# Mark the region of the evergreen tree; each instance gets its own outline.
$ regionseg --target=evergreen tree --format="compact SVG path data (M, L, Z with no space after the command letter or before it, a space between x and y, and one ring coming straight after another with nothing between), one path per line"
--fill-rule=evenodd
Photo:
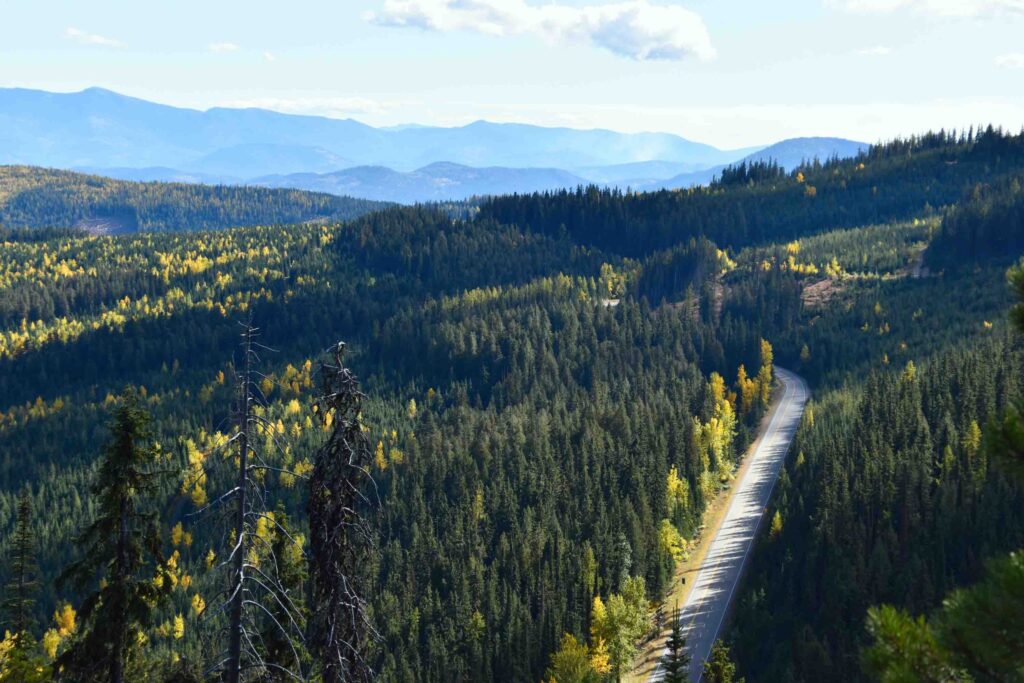
M689 683L690 679L688 674L691 658L686 651L686 640L682 634L682 628L679 609L674 609L672 616L672 630L666 645L667 652L661 659L660 663L664 673L663 682L668 683Z
M0 683L47 683L53 680L50 662L39 649L35 640L30 633L23 633L4 638L0 643Z
M884 680L965 681L978 677L984 680L1018 680L1024 670L1024 553L1016 552L988 563L986 577L978 584L955 591L946 598L941 609L929 620L886 605L869 609L867 627L875 643L864 651L866 666ZM1002 464L1007 472L1019 479L1024 478L1024 408L1020 402L1008 408L1001 422L994 422L988 427L987 448L993 458ZM1009 316L1017 332L1024 332L1024 270L1024 265L1011 269L1009 279L1018 301ZM975 451L980 437L969 437Z
M9 579L4 588L5 598L1 606L5 627L20 638L16 641L20 644L25 642L34 624L35 592L38 586L37 576L38 572L35 559L36 545L32 529L32 505L29 493L26 489L20 496L18 500L16 527L11 545L11 558L9 568Z
M172 583L163 561L156 515L149 507L150 499L157 491L159 474L152 469L158 452L149 442L148 416L133 391L125 390L110 426L111 438L104 454L92 489L98 509L98 516L77 539L85 556L67 568L60 578L60 583L73 582L83 589L90 585L96 586L85 598L79 611L83 623L78 635L56 662L62 678L78 682L99 681L126 682L126 671L152 623L155 610L169 593Z
M736 666L731 658L728 646L719 639L713 644L709 659L705 662L703 670L703 680L707 683L743 683L745 679L735 679Z
M986 436L987 448L993 458L999 462L1004 470L1020 481L1024 481L1024 401L1019 401L1008 407L1000 422L989 425ZM1008 271L1008 280L1016 301L1010 312L1009 318L1011 323L1018 333L1024 334L1024 261Z

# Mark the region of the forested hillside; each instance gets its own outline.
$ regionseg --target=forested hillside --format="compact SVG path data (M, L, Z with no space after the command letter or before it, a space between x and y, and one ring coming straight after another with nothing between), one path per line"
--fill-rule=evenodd
M1004 274L1021 254L1007 226L1018 213L1023 137L988 130L976 135L936 134L874 148L857 159L784 172L772 166L736 169L707 191L628 195L595 191L490 199L476 216L424 208L388 208L350 221L198 231L202 223L151 224L140 234L97 237L62 229L0 231L0 552L6 637L0 651L3 680L110 680L95 668L120 662L130 681L206 681L239 670L241 680L321 680L332 665L323 625L336 617L322 578L343 565L366 601L347 602L358 622L353 672L387 681L508 680L613 680L629 674L637 644L653 629L652 611L702 526L705 506L725 488L772 395L771 359L808 377L816 392L780 482L727 638L746 680L866 680L867 609L884 601L920 614L935 609L950 590L981 578L985 559L1018 549L1024 540L1021 490L996 467L983 444L986 425L1021 397L1022 343L1005 322L1011 301ZM340 452L357 464L351 509L339 512L361 561L345 565L322 533L332 501L321 494ZM120 514L114 500L131 508L131 563L98 540ZM982 246L998 238L999 247L972 251L969 268L950 256L963 239ZM233 602L237 560L249 572L245 601ZM67 205L95 201L74 182L62 189ZM189 200L171 193L169 216L189 216ZM239 490L251 491L249 515L234 516ZM132 598L133 612L117 613L110 590ZM248 352L239 342L247 324L260 329ZM244 190L233 217L257 210ZM119 488L118 466L141 484ZM227 637L240 622L243 642Z
M1021 493L991 461L982 446L982 426L1004 412L1020 391L1021 361L1019 343L993 331L992 339L942 353L925 362L906 361L900 369L872 371L861 387L826 394L814 404L794 446L795 456L781 481L777 502L783 524L782 532L763 542L737 622L737 652L744 670L754 680L864 680L860 649L866 642L866 609L881 602L897 604L916 613L931 611L952 588L979 577L986 559L1024 544Z
M987 259L998 258L1020 252L1024 243L1024 189L1021 184L1024 176L1016 175L990 183L979 183L970 188L956 207L942 223L942 229L928 249L927 262L934 268L944 268L973 267Z
M962 252L943 275L931 273L920 262L944 251L949 236L961 231L981 231L986 223L965 218L981 214L970 195L943 219L836 232L739 256L740 263L771 257L797 264L793 277L813 281L817 267L829 272L828 287L804 286L804 298L770 296L770 307L789 312L776 337L780 355L815 381L820 393L809 407L775 494L779 530L761 539L735 619L733 649L748 680L872 680L862 652L871 643L866 626L869 607L885 602L917 614L932 612L952 589L982 578L986 560L1024 544L1021 490L985 446L985 425L1000 418L1021 396L1021 339L1004 323L1011 299L1004 275L1021 251L1008 248L979 255Z
M13 525L18 492L29 485L36 515L37 557L47 584L77 555L69 540L98 509L86 491L109 415L124 384L138 386L162 447L195 465L230 434L231 360L237 357L238 319L266 321L259 343L275 349L262 365L265 419L278 422L288 446L274 466L302 474L324 432L311 427L315 362L334 339L346 339L371 397L364 421L377 454L373 473L384 516L375 532L379 549L370 594L381 638L374 665L388 679L443 679L460 670L472 678L539 678L564 632L585 632L594 595L618 591L633 576L656 596L699 519L703 503L730 474L736 448L758 411L722 422L723 390L700 367L736 370L720 353L709 353L708 330L690 317L660 316L637 300L610 309L600 302L624 277L622 259L483 220L465 224L426 209L394 209L342 226L309 226L104 238L63 235L4 244L3 410L0 520L6 529ZM201 558L216 545L214 531L188 516L227 487L224 472L210 465L202 491L164 489L163 524L185 523L194 550L178 549L192 586L174 604L216 594L218 573L203 571ZM272 497L301 520L303 488L286 472L272 481ZM179 607L189 653L221 623ZM173 634L153 641L153 662L176 648ZM43 623L56 606L51 593L40 593L38 616ZM757 363L758 339L751 337L747 353ZM561 596L539 612L537 602ZM56 595L75 603L74 591Z
M82 228L97 234L116 234L134 232L204 230L243 226L351 219L383 206L376 202L318 193L250 187L190 185L175 183L138 183L63 171L23 166L2 166L0 170L0 225L10 228Z
M564 232L583 243L635 256L678 243L681 237L702 235L727 248L781 241L838 228L859 226L928 215L960 199L966 187L979 183L990 183L1024 168L1024 134L1010 135L990 129L973 133L936 133L875 146L859 156L801 168L789 174L747 178L748 183L729 182L735 174L724 173L727 182L686 190L631 194L589 188L563 192L495 198L482 204L481 215L549 234Z

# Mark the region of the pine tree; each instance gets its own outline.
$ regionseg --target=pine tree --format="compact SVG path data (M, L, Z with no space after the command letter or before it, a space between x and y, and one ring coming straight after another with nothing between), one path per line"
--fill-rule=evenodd
M662 680L666 683L689 683L690 679L688 674L691 658L686 651L686 640L682 634L681 616L679 610L675 609L672 615L672 630L666 645L667 652L660 661L664 676Z
M707 683L744 683L744 678L736 680L735 675L736 666L731 659L729 648L719 639L713 644L709 659L705 663L703 669L703 680Z
M1024 554L1017 552L988 562L986 574L982 581L949 594L935 615L926 620L889 605L873 607L868 611L867 626L874 643L863 652L868 669L884 680L971 680L975 677L988 680L1019 680L1024 665ZM1024 481L1024 405L1018 402L1009 407L1001 421L990 424L985 435L986 449L1010 476ZM1024 264L1010 270L1009 278L1018 300L1009 319L1018 332L1024 332L1024 268ZM982 434L977 422L972 421L962 441L968 455L975 456L982 444Z
M32 505L30 496L27 490L19 496L15 531L10 548L11 558L9 569L9 579L4 588L5 598L1 606L5 627L19 638L18 643L24 643L34 624L33 610L35 605L34 594L38 586L38 569L35 561L36 545L31 526L32 516Z
M98 516L77 539L84 552L84 557L67 568L60 578L60 583L72 582L84 590L100 576L102 580L84 600L79 611L83 624L79 634L56 662L66 679L83 682L94 681L126 682L126 670L152 622L155 610L170 592L172 583L164 565L155 513L148 509L149 500L156 492L159 475L152 469L158 451L148 444L148 414L141 408L136 393L126 390L111 422L111 439L106 449L92 490L97 504Z

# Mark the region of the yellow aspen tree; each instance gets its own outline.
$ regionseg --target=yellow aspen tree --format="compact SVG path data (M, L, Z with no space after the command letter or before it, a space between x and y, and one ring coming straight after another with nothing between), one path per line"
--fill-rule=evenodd
M758 387L756 381L749 378L746 371L745 366L740 364L737 375L737 384L740 395L740 410L741 414L745 414L752 410L759 394Z
M779 510L776 510L772 518L770 529L770 538L775 539L781 533L783 526L783 522L781 514Z
M761 366L758 375L758 382L760 390L760 398L762 403L767 406L770 403L773 379L773 350L771 344L766 340L762 339L760 343L760 356Z
M599 637L592 643L591 650L590 665L594 672L603 676L612 673L612 666L605 639Z

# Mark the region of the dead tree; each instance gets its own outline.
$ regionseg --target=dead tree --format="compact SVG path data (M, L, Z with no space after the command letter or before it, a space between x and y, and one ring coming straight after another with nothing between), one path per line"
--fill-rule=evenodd
M238 454L238 466L236 487L234 492L235 508L234 534L236 542L231 554L232 569L228 601L229 621L229 640L227 660L228 683L239 683L242 657L241 652L244 627L242 621L245 592L245 563L249 544L247 518L249 511L248 491L250 474L248 461L250 442L250 422L252 410L252 368L254 327L246 325L243 335L243 368L239 378L239 415L237 431Z
M361 682L373 679L367 651L375 632L368 618L366 601L360 589L373 545L372 531L364 514L372 502L366 491L373 484L370 473L371 453L368 440L362 429L360 413L362 399L358 379L343 363L345 344L341 342L331 349L332 360L321 363L322 394L315 408L326 426L330 424L330 435L317 454L309 485L310 567L313 612L309 640L324 683Z
M249 323L244 326L242 345L243 359L237 377L237 398L234 433L225 446L235 452L234 486L195 514L199 516L216 509L226 513L225 544L231 549L218 567L227 572L227 586L221 602L222 611L226 614L227 646L207 675L218 672L230 683L271 676L278 679L306 680L303 663L304 639L306 625L302 610L296 602L293 588L283 584L275 544L265 531L284 537L299 547L288 528L282 526L270 511L268 493L265 483L267 472L285 472L296 477L302 476L271 464L269 454L261 452L260 442L252 437L258 433L271 434L274 430L257 406L266 403L260 400L256 383L259 374L254 369L259 359L255 339L259 331ZM268 623L277 631L277 639L291 646L288 661L267 661L260 623ZM282 448L273 438L275 449Z

